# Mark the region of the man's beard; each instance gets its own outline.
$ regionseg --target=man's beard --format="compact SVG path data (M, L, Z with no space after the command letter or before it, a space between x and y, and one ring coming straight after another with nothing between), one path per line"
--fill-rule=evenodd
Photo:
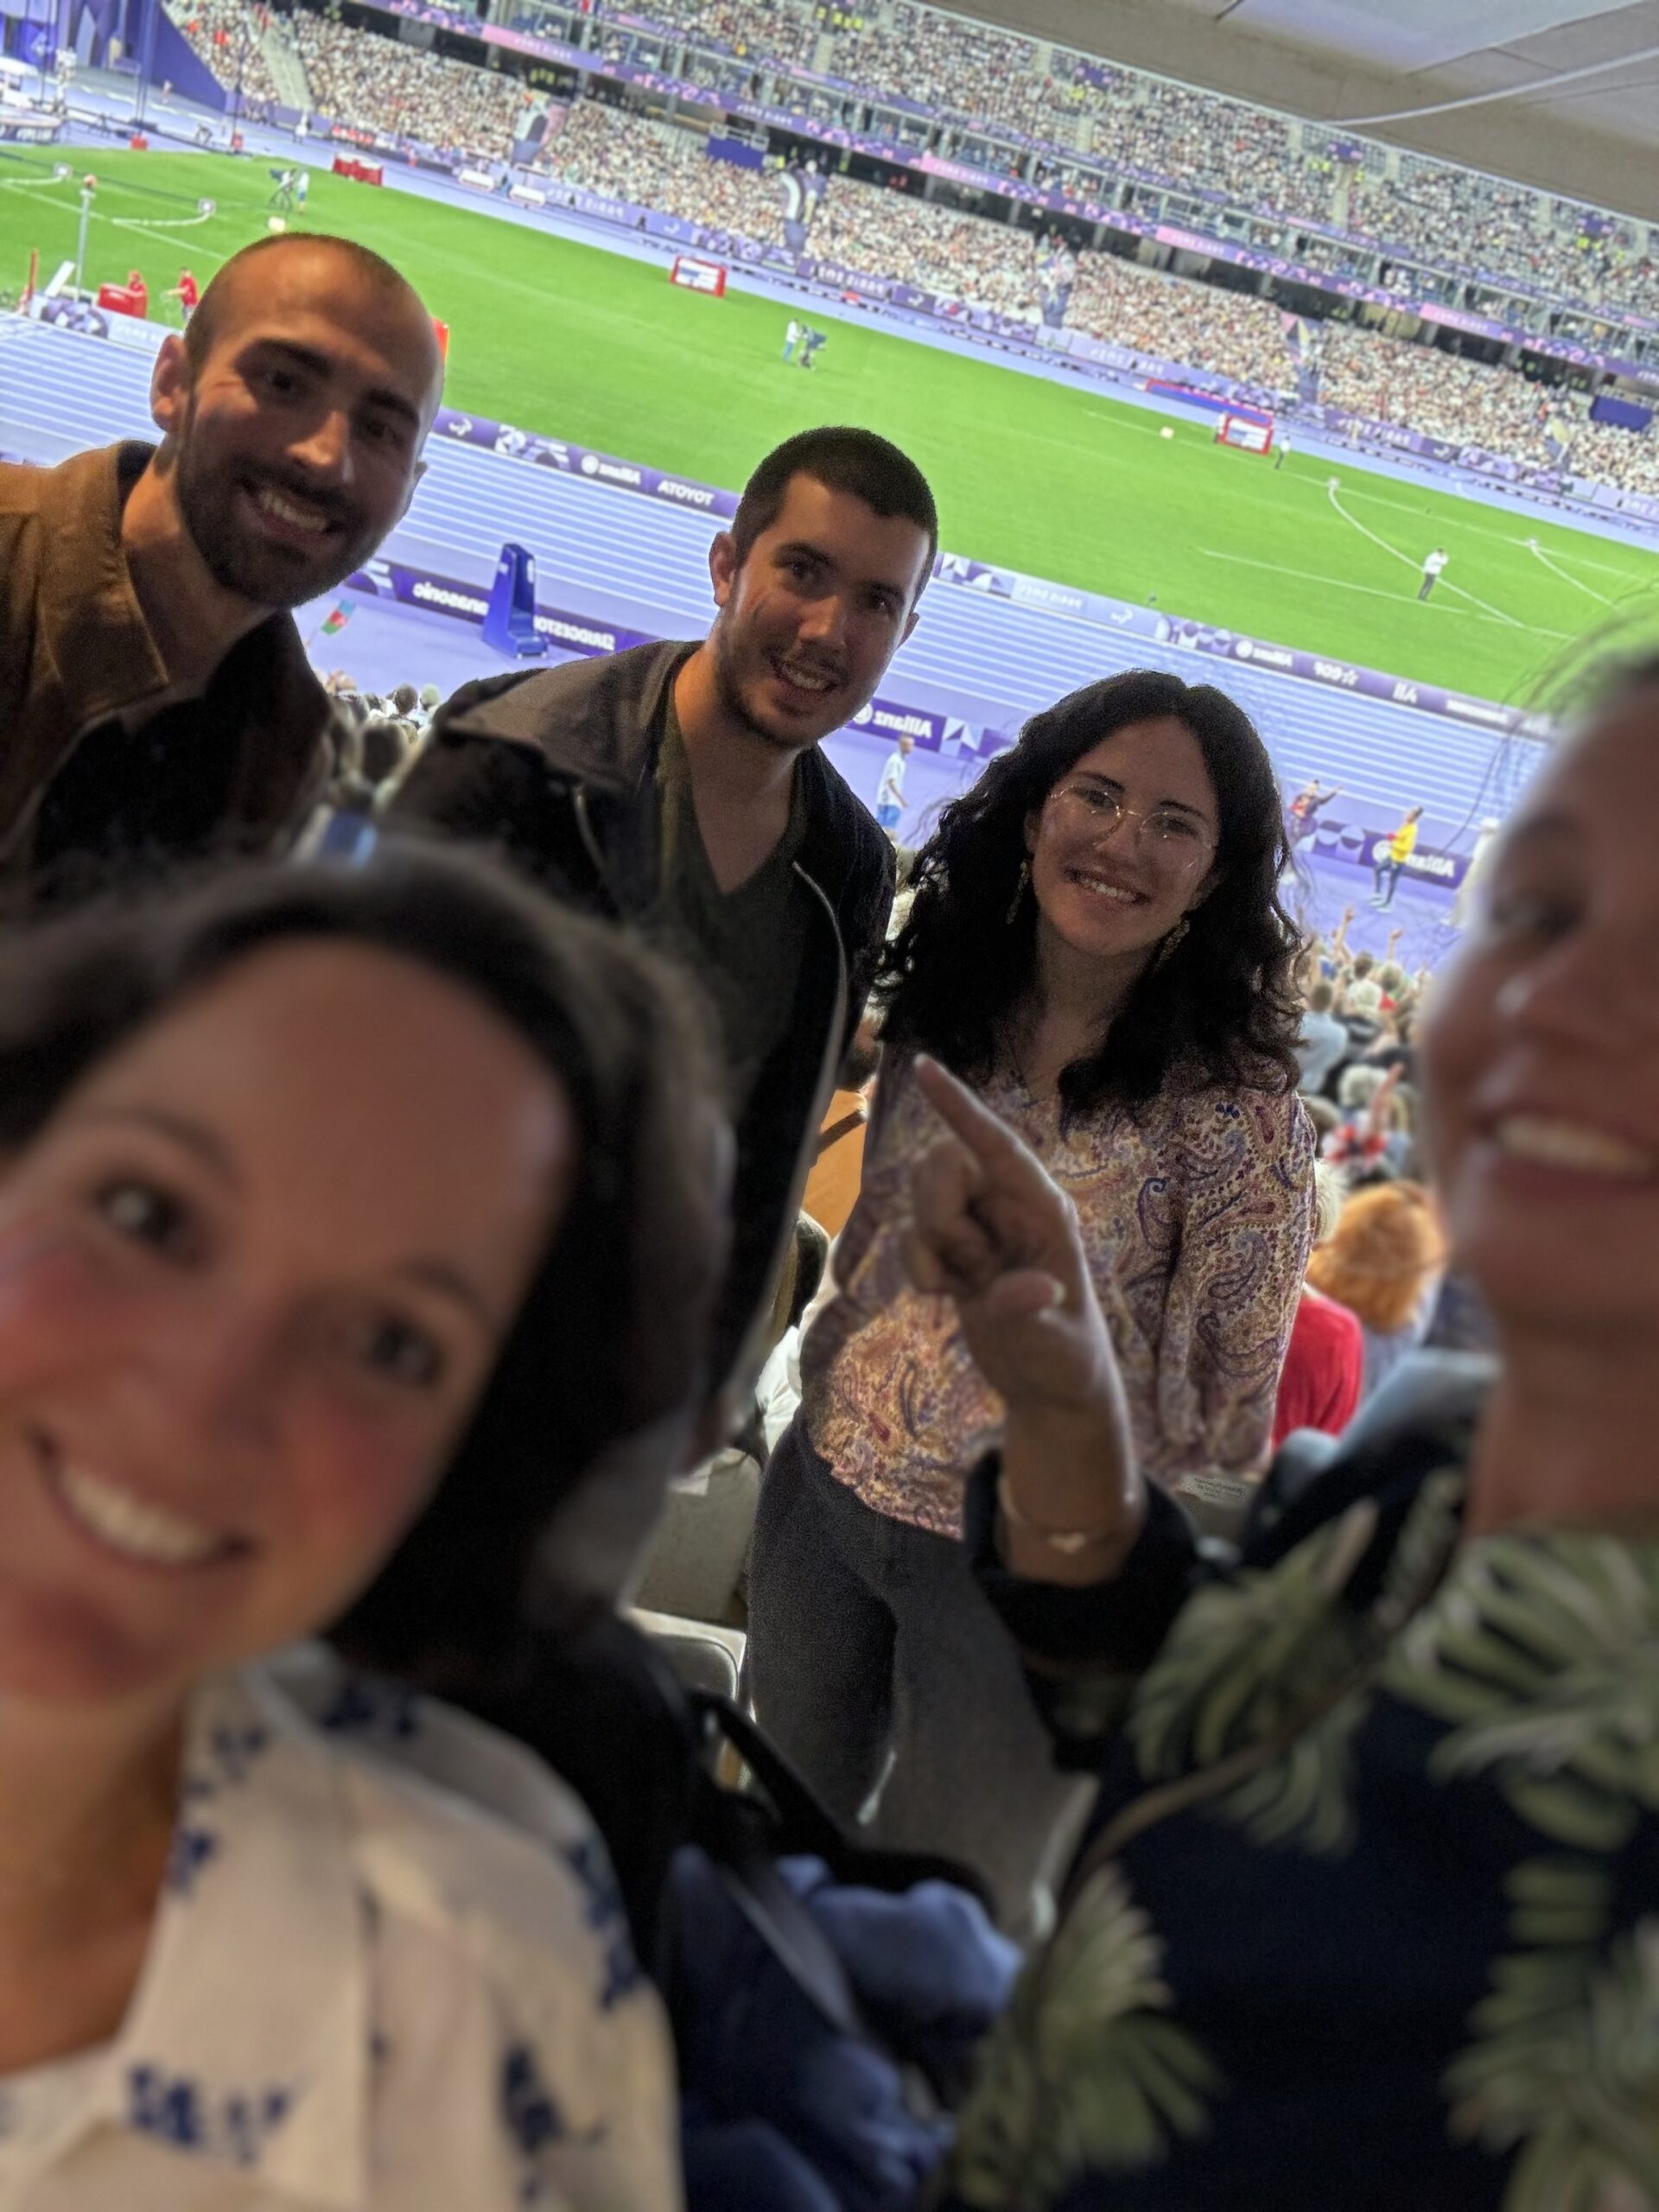
M820 741L819 736L806 737L795 731L779 731L756 717L744 698L741 682L733 664L734 657L729 639L717 623L710 636L715 693L721 708L729 716L768 745L779 750L797 754Z
M355 571L376 548L354 503L283 482L265 471L245 470L231 464L198 466L192 448L188 418L175 463L179 507L186 529L217 585L246 601L276 609L289 609L334 588ZM254 537L241 524L236 493L247 482L266 485L323 511L345 526L321 536L315 556Z

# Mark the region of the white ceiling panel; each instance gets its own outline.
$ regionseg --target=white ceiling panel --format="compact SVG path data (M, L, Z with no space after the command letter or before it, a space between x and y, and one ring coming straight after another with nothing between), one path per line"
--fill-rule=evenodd
M1440 67L1492 48L1513 47L1541 33L1583 24L1592 17L1624 14L1628 0L1242 0L1227 19L1232 29L1273 38L1308 50L1323 51L1405 75Z
M1373 135L1586 200L1659 219L1659 0L947 0L957 12L1312 119L1351 122L1367 117Z

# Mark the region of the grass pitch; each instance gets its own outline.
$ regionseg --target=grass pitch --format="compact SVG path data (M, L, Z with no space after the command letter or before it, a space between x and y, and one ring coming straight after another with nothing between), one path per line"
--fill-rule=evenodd
M461 207L340 180L315 167L303 227L344 232L376 246L406 272L452 334L448 398L452 405L723 486L739 486L760 454L791 432L821 423L860 422L892 436L924 466L938 497L945 545L977 558L1412 677L1500 699L1521 700L1574 639L1638 601L1659 603L1659 556L1539 519L1294 453L1283 464L1215 446L1208 423L1175 423L1101 394L909 341L880 322L835 324L810 373L781 361L785 309L741 294L718 300L671 287L664 270ZM92 285L143 270L155 314L177 314L161 296L187 263L203 283L225 257L266 230L269 160L79 149L67 154L0 149L0 287L20 289L31 247L47 274L75 251L79 175L99 175L86 275ZM1417 602L1422 556L1439 544L1451 562L1431 601Z

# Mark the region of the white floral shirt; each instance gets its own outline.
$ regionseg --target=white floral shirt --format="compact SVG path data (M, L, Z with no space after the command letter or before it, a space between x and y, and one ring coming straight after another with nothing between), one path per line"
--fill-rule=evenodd
M635 1964L619 1893L592 1822L573 1796L524 1750L448 1708L346 1675L320 1650L213 1682L193 1700L173 1854L140 1982L112 2043L0 2083L0 2212L676 2212L680 2203L672 2051L658 2001Z

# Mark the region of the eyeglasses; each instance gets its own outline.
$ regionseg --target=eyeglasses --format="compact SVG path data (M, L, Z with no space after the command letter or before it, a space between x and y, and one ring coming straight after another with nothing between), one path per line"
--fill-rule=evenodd
M1214 842L1198 818L1173 806L1160 806L1145 812L1127 806L1115 792L1102 785L1083 782L1058 785L1052 796L1075 817L1086 817L1095 836L1103 838L1114 835L1127 818L1137 823L1137 840L1149 840L1154 850L1167 861L1195 861L1213 847Z

